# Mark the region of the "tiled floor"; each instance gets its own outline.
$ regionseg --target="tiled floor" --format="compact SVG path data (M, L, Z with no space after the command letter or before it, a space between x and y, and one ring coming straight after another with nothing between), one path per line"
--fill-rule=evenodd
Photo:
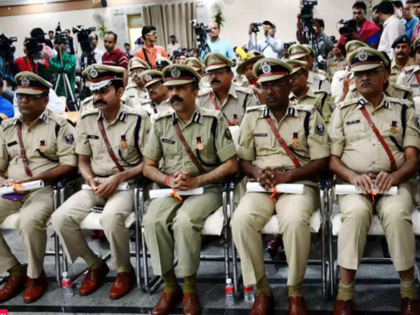
M111 272L99 290L90 296L86 297L79 297L76 289L73 298L64 298L61 289L54 280L54 261L52 257L47 257L45 261L45 268L47 275L50 279L48 290L42 299L30 305L25 305L22 300L22 294L3 305L0 305L0 309L8 309L9 314L56 314L60 313L77 314L149 314L158 299L163 287L161 286L155 294L151 295L142 292L135 287L126 297L116 301L110 300L108 294L116 273ZM365 265L359 270L356 291L356 306L357 314L399 314L399 293L398 276L392 265ZM203 309L203 314L216 314L243 315L248 314L251 305L240 300L236 301L235 306L228 308L226 306L224 292L224 264L220 262L202 262L198 274L198 288ZM324 303L322 299L320 280L320 266L309 266L304 284L306 302L311 314L332 314L333 302ZM276 298L276 314L287 314L287 285L286 287L287 266L281 265L269 265L266 270L272 285L273 291ZM20 261L25 262L23 250L17 232L13 231L2 231L8 243ZM375 240L368 242L366 254L372 257L381 257L380 243ZM203 249L203 254L213 255L222 253L222 243L219 239ZM90 240L90 244L94 250L102 254L106 253L110 245L106 243ZM318 237L314 235L311 259L317 259L321 256ZM70 275L80 272L84 267L83 261L79 260L74 265L70 265L69 269ZM53 251L53 243L50 237L48 249ZM182 309L178 308L175 314L182 314ZM131 243L132 249L135 243Z

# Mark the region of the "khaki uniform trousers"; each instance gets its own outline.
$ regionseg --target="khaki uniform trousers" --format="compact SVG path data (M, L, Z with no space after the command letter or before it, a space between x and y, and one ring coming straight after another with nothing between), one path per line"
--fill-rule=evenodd
M47 240L46 228L47 222L54 210L53 203L53 190L51 186L48 186L33 192L24 198L18 201L11 201L0 198L0 225L9 216L15 213L20 213L16 226L22 239L24 249L28 264L27 276L34 279L39 278L42 273ZM0 232L0 274L3 273L19 263L11 251Z
M370 197L363 195L343 195L338 198L342 224L338 236L338 265L346 269L357 270L361 261L365 247L367 235L370 228L374 209L375 208L384 231L388 244L391 257L394 265L397 271L404 271L409 269L414 266L415 260L415 239L413 230L411 217L412 205L412 190L416 187L413 181L400 184L397 196L388 196L384 195L377 199L373 205Z
M270 194L266 193L246 193L234 213L232 221L233 238L241 260L241 265L244 285L249 285L256 284L261 278L265 276L265 267L263 259L263 253L262 238L259 232L270 220L275 211L277 214L279 225L278 232L283 235L283 240L288 264L289 268L288 285L296 285L302 282L306 271L308 257L310 252L311 239L310 230L310 221L312 214L319 206L320 202L318 189L306 185L304 195L284 194L280 195L275 206L273 200L269 198Z
M117 269L124 265L130 259L129 238L129 230L125 225L125 220L134 209L133 190L125 191L117 191L107 199L103 198L99 198L91 191L85 190L81 190L68 199L59 209L55 211L52 217L52 224L59 237L64 249L65 253L72 263L85 252L89 250L88 245L79 226L79 225L92 211L92 206L105 206L100 219L100 223L110 244L111 254L111 265L113 269Z
M203 195L190 196L185 198L180 202L176 199L172 197L159 198L152 201L144 218L143 224L146 242L151 255L154 274L162 276L173 269L174 253L174 247L176 244L178 255L178 260L177 275L183 277L191 276L196 273L199 267L201 246L201 231L204 225L205 219L212 213L222 206L222 200L220 186L206 188Z

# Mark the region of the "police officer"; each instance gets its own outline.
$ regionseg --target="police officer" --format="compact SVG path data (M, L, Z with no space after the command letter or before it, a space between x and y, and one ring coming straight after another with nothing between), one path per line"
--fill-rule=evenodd
M140 79L141 73L145 71L150 69L149 65L144 61L137 57L135 57L130 60L129 65L129 71L131 80L125 89L125 92L122 98L126 103L130 107L136 108L140 107L143 101L148 99L149 97L148 93Z
M97 289L100 283L101 279L105 277L109 270L106 262L99 258L88 246L79 225L92 210L92 206L104 206L100 221L111 248L111 267L118 270L117 278L110 290L110 299L117 299L127 294L135 282L135 272L130 262L129 239L129 231L125 225L125 220L134 209L133 189L119 191L118 186L122 183L130 183L133 179L142 175L143 150L145 145L147 134L151 127L148 115L145 111L140 112L121 104L121 98L124 92L123 83L124 68L94 64L86 69L89 74L90 88L94 96L94 103L97 108L84 113L79 123L76 150L79 162L79 170L90 190L81 190L68 199L52 216L52 224L59 237L68 258L73 262L79 257L83 258L89 267L88 273L78 292L82 296L89 295Z
M16 75L18 106L21 116L17 118L6 120L1 123L0 136L0 187L15 187L20 184L40 180L44 181L44 187L26 194L18 195L11 199L3 197L0 201L0 224L9 216L15 213L20 213L16 226L23 243L23 247L28 261L28 267L23 267L11 252L4 239L0 233L0 273L9 272L9 279L0 291L0 302L5 302L24 290L23 301L30 304L42 296L47 286L47 280L43 267L44 256L47 242L46 225L54 209L52 183L77 171L77 159L75 153L75 145L76 133L74 127L64 118L47 109L49 89L53 86L34 73L28 72L22 72ZM8 178L4 175L8 172Z
M185 64L188 66L193 68L201 77L200 83L199 86L200 89L210 88L211 86L209 82L209 77L204 75L205 65L199 59L194 57L191 57L186 59Z
M331 87L332 93L332 99L335 105L344 100L348 93L351 85L353 84L353 75L349 68L349 64L347 61L347 65L346 69L338 71L334 74ZM356 40L347 42L345 46L347 56L346 61L349 55L354 51L361 47L369 47L366 43Z
M183 301L183 313L194 315L201 313L196 288L196 274L199 266L201 241L200 232L207 217L223 204L219 184L222 179L238 171L235 147L227 124L220 111L205 109L195 105L195 100L198 95L198 88L200 77L196 71L186 65L170 65L163 70L164 84L168 87L173 111L159 115L154 124L145 151L145 160L144 175L159 185L171 187L176 192L204 186L204 194L178 199L171 197L159 198L152 201L145 216L143 225L147 245L151 253L154 274L162 276L165 284L165 289L152 313L155 315L170 314L177 303ZM185 278L183 292L177 282L173 267L174 247L177 246L178 258L177 276ZM163 172L159 171L158 164L163 157Z
M417 296L414 275L415 253L415 242L411 218L412 196L417 187L413 177L417 170L420 145L420 125L411 102L390 98L383 93L387 75L384 65L386 61L383 54L371 48L360 48L351 54L349 58L357 89L362 96L340 103L333 113L329 127L329 134L331 141L331 153L330 170L337 175L338 181L347 182L368 193L360 195L342 195L338 200L342 223L338 238L338 265L340 265L341 280L335 307L335 315L353 314L354 279L362 257L366 241L366 237L371 225L372 215L375 208L385 233L394 265L400 276L400 288L402 300L401 314L420 314L420 308ZM381 195L393 186L398 186L398 192L396 196ZM371 192L375 189L380 193L375 199Z
M335 44L333 49L331 53L332 55L327 61L327 74L331 81L335 73L340 70L344 70L346 66L346 59L338 47L338 44Z
M172 62L168 59L164 57L157 57L156 60L155 64L156 66L156 70L161 72L165 67L172 64Z
M252 90L258 98L260 102L265 102L257 87L258 85L257 80L254 75L253 68L256 62L265 56L259 52L254 50L247 53L246 59L238 66L237 70L237 74L246 78L242 81L241 85Z
M211 84L211 88L205 89L199 92L199 96L196 104L204 108L220 110L227 121L229 126L240 125L245 114L247 107L251 106L260 105L252 90L235 85L232 81L234 76L231 67L233 67L233 61L218 53L210 53L205 57L204 62L209 80Z
M397 81L397 85L408 88L413 92L413 97L417 97L420 96L420 65L419 67L420 61L420 37L415 40L413 47L416 53L415 55L416 65L414 65L404 68L402 72L398 77Z
M315 106L319 112L322 116L326 124L328 125L331 115L334 110L334 107L331 101L331 96L323 91L313 91L307 84L308 73L306 69L307 69L307 63L302 61L294 60L284 60L288 65L292 67L292 71L290 75L291 87L292 92L289 97L292 102L299 105L310 105Z
M159 113L167 112L172 110L169 100L168 91L168 87L163 85L163 77L161 72L154 70L148 70L142 73L141 78L142 83L147 90L151 100L143 101L142 108L148 112L152 122L153 122Z
M328 137L323 119L314 106L296 106L288 101L291 90L290 76L292 69L287 63L274 59L262 59L255 64L254 71L262 90L266 95L267 105L249 108L240 129L238 148L239 161L242 172L251 179L258 182L268 191L278 184L287 183L301 183L305 185L305 193L301 195L286 194L254 193L247 192L238 205L232 220L233 238L241 259L244 285L257 284L257 298L250 314L267 314L274 306L274 299L266 277L262 251L262 245L260 231L269 221L274 213L277 213L279 222L279 233L283 235L283 239L289 270L288 284L289 288L289 314L307 314L303 297L302 282L305 274L311 241L309 222L312 214L320 204L317 182L313 180L318 174L327 169L329 156Z
M313 68L314 59L312 56L313 52L308 46L299 44L295 44L288 49L289 59L294 60L298 60L307 62L308 78L308 86L312 88L315 91L321 90L331 94L331 87L330 83L325 75L321 73L314 73Z
M411 39L407 35L403 35L395 40L392 45L392 49L394 50L394 57L391 63L391 72L389 80L392 84L396 84L398 78L402 71L405 67L414 66L417 64L415 60L410 57L411 49Z

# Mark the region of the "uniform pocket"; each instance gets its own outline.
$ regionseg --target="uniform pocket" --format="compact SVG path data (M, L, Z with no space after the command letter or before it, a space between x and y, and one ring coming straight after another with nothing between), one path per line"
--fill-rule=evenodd
M365 124L361 123L356 123L358 124L346 125L344 129L347 141L352 142L356 142L368 139L368 137L366 133L366 128Z

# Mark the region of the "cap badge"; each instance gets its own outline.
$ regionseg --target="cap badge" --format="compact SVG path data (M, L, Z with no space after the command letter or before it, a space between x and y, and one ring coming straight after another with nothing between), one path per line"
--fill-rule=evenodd
M361 49L358 53L358 55L357 56L360 61L362 61L362 62L367 60L368 58L368 54L365 49Z
M152 77L150 75L146 75L145 78L146 82L148 82L152 80Z
M29 86L30 84L30 79L29 81L28 76L27 78L26 76L22 78L21 83L22 86Z
M209 64L213 64L217 62L213 59L210 59Z
M181 73L179 69L175 66L172 70L171 73L172 77L180 77L181 75Z
M96 68L94 67L92 67L90 71L90 76L93 78L97 78L99 74Z
M193 67L194 66L193 62L189 62L188 65L189 67Z
M267 62L269 61L265 61L262 68L262 72L265 74L270 73L271 71L271 67L269 63Z

